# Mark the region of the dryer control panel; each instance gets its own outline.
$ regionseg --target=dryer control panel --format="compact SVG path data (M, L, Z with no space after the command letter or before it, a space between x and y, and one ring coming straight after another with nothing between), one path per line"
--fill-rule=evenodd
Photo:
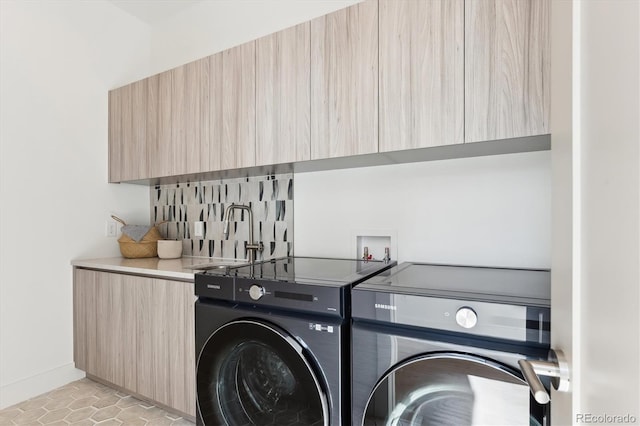
M444 265L410 262L406 262L396 266L357 285L352 292L353 318L472 335L483 336L515 342L527 342L546 345L550 343L550 271L538 269L495 268L478 266Z
M426 328L437 330L491 337L512 341L545 344L550 342L550 308L482 302L404 294L396 294L366 290L360 290L356 287L353 291L352 306L354 319L361 319L378 322Z

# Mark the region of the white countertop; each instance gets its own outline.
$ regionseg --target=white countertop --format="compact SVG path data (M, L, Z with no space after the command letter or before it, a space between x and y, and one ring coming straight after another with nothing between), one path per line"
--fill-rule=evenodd
M228 259L197 257L183 257L175 259L160 259L156 257L152 258L130 259L119 257L113 257L111 258L87 259L76 259L71 262L72 266L109 271L143 275L169 279L175 279L193 281L195 271L207 269L207 266L212 266L217 263L223 262L226 264L242 264L247 262L243 259Z

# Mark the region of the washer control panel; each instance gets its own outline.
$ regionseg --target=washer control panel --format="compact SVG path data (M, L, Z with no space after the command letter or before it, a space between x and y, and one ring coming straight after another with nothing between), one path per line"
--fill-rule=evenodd
M256 301L260 299L266 292L263 286L255 284L249 288L249 295L252 299Z
M345 288L337 287L331 287L319 285L293 285L289 282L236 278L234 292L231 300L252 304L258 306L266 306L307 311L308 312L319 312L331 315L344 315Z
M477 325L478 317L476 313L472 308L468 307L461 307L456 313L456 323L462 327L466 329L470 329Z

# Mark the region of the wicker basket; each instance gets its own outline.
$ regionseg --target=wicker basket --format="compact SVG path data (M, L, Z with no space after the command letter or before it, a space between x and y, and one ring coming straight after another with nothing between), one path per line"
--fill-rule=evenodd
M142 258L157 257L157 241L163 238L162 237L157 226L158 225L165 222L159 222L146 233L142 239L138 242L123 233L118 240L120 251L123 257L128 258ZM115 216L111 217L126 226L126 223L121 219Z

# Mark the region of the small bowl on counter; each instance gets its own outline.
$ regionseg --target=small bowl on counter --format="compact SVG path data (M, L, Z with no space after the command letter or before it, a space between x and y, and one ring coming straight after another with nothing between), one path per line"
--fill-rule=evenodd
M160 259L176 259L181 257L182 255L183 246L182 241L178 240L157 240L157 254Z

